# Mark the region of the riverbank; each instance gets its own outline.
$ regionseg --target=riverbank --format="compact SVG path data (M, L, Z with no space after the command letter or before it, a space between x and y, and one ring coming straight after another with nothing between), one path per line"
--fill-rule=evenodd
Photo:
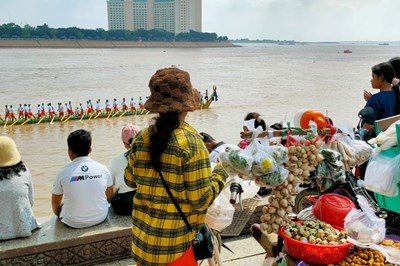
M156 42L134 41L93 41L71 40L0 40L0 48L210 48L233 47L241 47L238 45L236 45L230 42Z

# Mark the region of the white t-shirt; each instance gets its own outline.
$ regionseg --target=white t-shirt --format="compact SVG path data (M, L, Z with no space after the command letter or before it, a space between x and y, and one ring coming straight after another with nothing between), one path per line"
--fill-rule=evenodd
M210 154L210 161L213 163L217 163L218 161L219 154L225 151L225 148L229 145L225 143L222 144L213 149Z
M128 192L134 190L125 184L124 177L124 171L127 165L128 161L124 154L126 153L122 153L114 158L111 162L109 167L112 178L114 183L115 188L115 192L118 188L119 189L118 193L123 193Z
M113 185L111 175L107 167L97 162L86 156L76 158L71 162L62 168L57 175L54 183L52 193L58 195L63 194L63 205L60 216L62 222L74 228L82 228L92 226L104 221L107 216L109 204L107 200L106 189Z

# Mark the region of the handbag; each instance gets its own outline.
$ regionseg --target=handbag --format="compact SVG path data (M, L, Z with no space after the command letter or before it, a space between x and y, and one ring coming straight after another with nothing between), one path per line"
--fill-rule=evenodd
M213 252L212 233L210 228L205 223L195 235L192 241L193 251L194 249L194 255L196 260L201 260L213 257ZM193 232L193 230L187 219L185 215L182 211L178 203L172 194L167 183L162 174L160 170L159 173L164 186L168 194L179 213L185 224L189 232Z

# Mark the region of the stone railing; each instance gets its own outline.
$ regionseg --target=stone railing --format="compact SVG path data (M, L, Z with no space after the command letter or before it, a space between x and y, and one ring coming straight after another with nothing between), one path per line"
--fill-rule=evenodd
M4 241L0 241L0 266L11 265L92 265L97 263L110 261L131 257L131 240L132 236L130 216L119 216L114 214L111 207L107 218L103 223L96 226L82 229L76 229L68 228L58 220L55 216L39 219L42 228L35 230L31 237Z

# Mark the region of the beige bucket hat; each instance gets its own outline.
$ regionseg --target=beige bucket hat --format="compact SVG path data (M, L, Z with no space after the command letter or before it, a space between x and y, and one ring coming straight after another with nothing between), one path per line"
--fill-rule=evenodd
M200 99L199 92L191 86L189 73L177 68L165 68L157 71L150 79L149 86L151 94L145 104L146 109L152 112L159 113L174 112L193 111L199 107Z
M0 136L0 167L6 167L13 166L17 164L21 161L21 157L20 154L17 149L15 142L10 138L6 136Z

